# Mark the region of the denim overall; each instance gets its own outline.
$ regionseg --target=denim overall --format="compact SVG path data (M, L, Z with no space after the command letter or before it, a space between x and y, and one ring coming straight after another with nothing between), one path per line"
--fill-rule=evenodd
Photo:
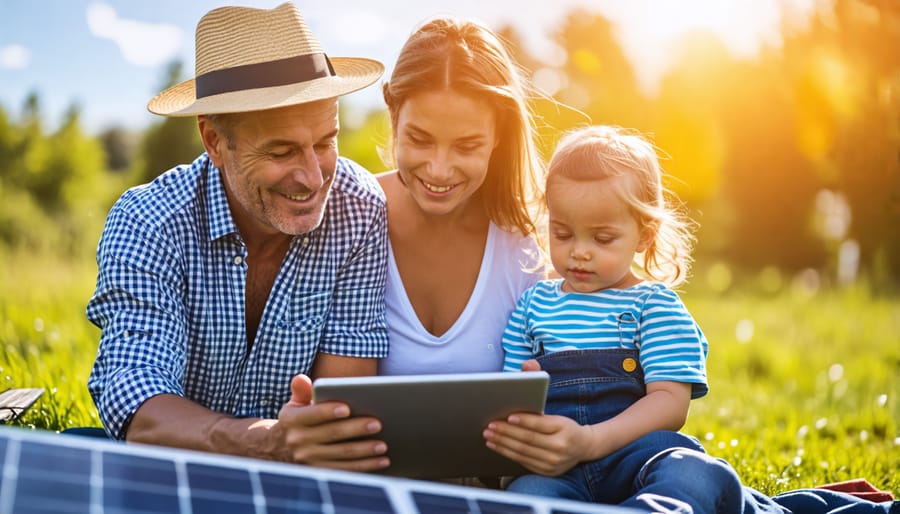
M830 513L853 514L900 513L900 502L874 503L833 491L810 489L796 490L771 498L742 485L737 474L726 461L709 456L696 438L673 431L657 431L646 435L599 460L582 463L557 478L533 474L517 477L506 489L520 493L629 507L646 511L669 513L726 513L823 514ZM615 417L646 394L643 371L635 349L620 348L616 349L565 351L537 357L540 367L551 375L545 414L567 416L582 425L595 424Z
M595 424L613 418L647 394L637 349L613 349L564 351L538 357L541 368L550 374L550 382L545 410L546 414L566 416L583 425ZM666 456L678 448L702 455L704 463L709 459L699 441L692 437L673 431L658 431L646 435L601 459L581 464L559 477L528 475L518 478L511 483L507 490L523 493L557 497L604 504L622 504L646 509L651 505L645 500L628 502L642 487L643 472L648 463L663 452ZM660 501L680 497L683 491L664 489L655 492L661 496ZM654 503L653 509L660 507Z

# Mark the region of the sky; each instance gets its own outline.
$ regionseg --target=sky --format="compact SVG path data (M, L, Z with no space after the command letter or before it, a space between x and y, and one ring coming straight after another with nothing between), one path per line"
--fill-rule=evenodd
M223 5L244 5L271 9L282 2L276 0L0 0L0 107L16 119L28 94L38 93L45 124L52 129L74 103L80 106L83 126L93 134L114 126L140 130L158 118L146 111L146 102L162 89L168 63L175 59L183 61L186 77L194 75L194 31L198 20L210 9ZM816 0L542 0L294 0L328 55L373 57L384 63L389 74L400 47L416 25L438 13L481 21L491 27L514 25L530 51L552 63L565 57L552 43L551 32L572 9L580 7L602 14L614 23L623 48L635 68L642 88L650 95L671 62L670 48L677 37L692 29L705 29L718 34L735 56L752 57L762 45L779 45L780 4L787 5L796 23L815 6ZM365 110L382 106L378 87L371 87L342 99L343 104Z

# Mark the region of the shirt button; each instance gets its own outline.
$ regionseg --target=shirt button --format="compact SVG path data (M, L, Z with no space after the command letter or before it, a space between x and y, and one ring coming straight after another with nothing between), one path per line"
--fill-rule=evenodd
M239 255L238 255L233 258L233 262L235 265L239 265L242 264L243 260L243 257Z
M302 243L305 247L306 246L309 244L309 237L304 237Z
M270 401L268 399L264 399L260 401L260 406L263 407L267 407L270 405Z

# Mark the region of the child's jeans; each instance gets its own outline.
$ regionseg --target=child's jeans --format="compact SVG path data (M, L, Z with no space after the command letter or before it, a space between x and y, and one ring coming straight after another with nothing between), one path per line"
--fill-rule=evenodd
M742 485L735 471L726 461L708 456L697 439L677 432L657 431L646 435L615 452L596 461L580 464L559 478L532 474L516 478L507 489L514 492L597 503L621 505L643 510L671 513L750 513L833 512L837 509L844 514L883 513L896 511L896 501L877 504L844 494L820 490L798 490L772 499ZM624 349L568 351L538 357L541 368L551 374L545 413L570 417L582 425L595 424L614 417L646 394L643 373L636 350Z
M507 487L510 491L606 504L614 504L679 512L690 497L696 496L701 503L720 496L714 492L724 489L735 489L740 500L740 484L737 479L721 469L728 465L706 455L702 446L695 438L671 431L658 431L646 435L604 458L577 466L564 475L557 477L526 475L516 479ZM545 413L552 415L562 415L573 419L582 425L599 423L619 414L646 394L643 373L636 350L623 349L567 351L538 357L541 368L551 374ZM677 481L667 480L669 461L677 462ZM709 512L720 512L718 504L712 503Z

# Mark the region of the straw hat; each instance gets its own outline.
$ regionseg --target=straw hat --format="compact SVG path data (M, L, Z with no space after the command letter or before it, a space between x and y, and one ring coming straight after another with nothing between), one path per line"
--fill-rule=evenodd
M242 7L222 7L210 11L199 21L196 31L196 76L162 92L149 101L147 108L153 113L168 116L188 116L261 110L292 105L341 96L363 88L375 82L383 73L384 67L379 61L363 58L328 58L302 17L296 6L288 2L270 10Z

